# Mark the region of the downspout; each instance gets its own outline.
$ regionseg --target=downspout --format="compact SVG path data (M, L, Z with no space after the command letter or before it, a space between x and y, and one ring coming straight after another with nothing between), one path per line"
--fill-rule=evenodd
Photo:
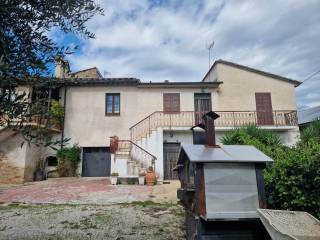
M61 142L60 148L62 149L64 144L63 145L64 141L63 142L64 138L64 130L65 122L66 106L66 99L67 91L67 87L65 84L64 91L64 104L63 102L64 112L62 124Z

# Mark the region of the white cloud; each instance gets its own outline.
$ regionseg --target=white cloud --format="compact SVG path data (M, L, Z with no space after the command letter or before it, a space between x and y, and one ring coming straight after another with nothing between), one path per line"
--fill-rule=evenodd
M105 10L105 16L97 16L90 21L88 26L96 35L96 39L90 40L83 40L81 46L81 53L70 57L71 65L74 70L96 66L103 72L108 71L113 77L122 76L138 77L143 81L162 81L166 79L173 81L200 81L208 68L208 53L205 45L213 39L215 43L213 54L215 59L220 58L301 80L316 70L320 69L320 2L316 0L302 1L298 0L276 1L278 0L262 1L251 0L243 1L214 1L210 0L202 1L181 1L113 0L99 1ZM320 103L320 77L308 81L296 89L299 106L311 106Z

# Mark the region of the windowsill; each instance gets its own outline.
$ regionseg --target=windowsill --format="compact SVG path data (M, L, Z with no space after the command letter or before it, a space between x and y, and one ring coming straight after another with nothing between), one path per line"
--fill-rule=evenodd
M119 117L120 116L120 112L119 114L115 114L109 113L104 115L106 116L104 117Z

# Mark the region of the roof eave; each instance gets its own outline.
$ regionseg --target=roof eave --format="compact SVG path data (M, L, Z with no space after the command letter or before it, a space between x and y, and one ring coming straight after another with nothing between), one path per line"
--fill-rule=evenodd
M183 87L184 88L204 88L202 87L211 88L216 88L221 84L224 82L178 82L160 83L152 82L150 83L139 83L138 86L140 88L179 88Z
M278 75L260 70L256 69L246 66L231 62L220 59L216 61L215 61L209 70L205 75L202 80L202 83L210 73L215 67L218 63L223 64L240 69L266 76L280 80L287 82L291 84L294 84L295 87L299 86L302 82L292 79L288 78Z

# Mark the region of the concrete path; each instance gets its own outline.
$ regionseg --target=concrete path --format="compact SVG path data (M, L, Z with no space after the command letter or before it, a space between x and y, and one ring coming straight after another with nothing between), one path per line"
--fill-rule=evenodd
M169 184L158 185L153 187L148 186L128 185L111 185L108 178L56 178L40 182L35 182L17 186L0 186L0 203L10 203L14 202L25 203L35 203L74 204L108 204L151 200L157 202L176 202L176 190L179 186L178 181L174 181Z

